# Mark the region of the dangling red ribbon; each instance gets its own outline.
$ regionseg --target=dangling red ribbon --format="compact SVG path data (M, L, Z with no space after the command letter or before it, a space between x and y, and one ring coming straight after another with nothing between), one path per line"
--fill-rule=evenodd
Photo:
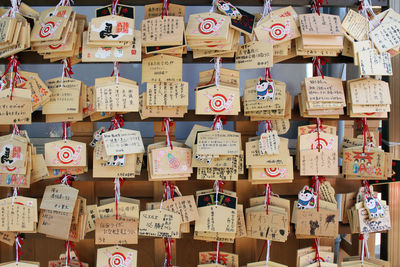
M13 134L16 135L20 135L20 127L16 124L14 124L13 129Z
M120 0L113 0L112 3L112 9L111 14L113 15L117 15L117 8L119 1ZM111 76L113 76L112 74Z
M118 204L120 200L120 188L123 184L126 181L122 178L114 178L114 182L115 186L114 189L115 193L115 197L116 215L116 220L118 220Z
M16 260L17 264L19 262L22 255L22 249L23 241L20 235L17 235L16 240L15 238L16 250Z
M321 120L318 118L315 119L316 125L315 131L317 132L317 143L318 141L317 147L319 153L321 148L320 138L321 126L322 128Z
M70 242L69 247L70 245L70 249L74 252L77 259L79 263L80 267L82 267L82 263L78 254L75 246L74 243Z
M112 77L116 75L119 77L120 77L119 66L119 62L114 62L115 66L114 64L115 67L114 67L112 72L110 76ZM116 70L117 74L115 72Z
M20 61L19 63L17 56L14 55L8 58L9 62L7 67L2 76L1 75L1 79L2 81L4 77L11 69L11 76L10 85L11 87L10 100L12 100L14 89L18 81L21 82L21 78L18 72L18 66L20 65Z
M166 255L166 265L167 267L171 267L173 266L172 259L172 244L175 242L170 238L164 238L165 251Z
M164 118L163 121L161 131L165 131L166 135L166 144L171 147L171 151L173 148L173 147L170 134L170 127L174 126L173 125L173 121L169 118Z
M322 76L323 79L324 77L322 69L322 66L326 65L328 61L327 58L326 58L322 56L316 56L318 57L313 57L313 75L314 77L318 76Z
M62 126L63 132L62 137L64 140L68 138L68 129L71 125L70 122L62 122Z
M72 70L71 62L70 58L66 58L65 60L64 58L64 65L63 67L64 77L68 77L71 78L74 73Z
M217 125L219 124L224 125L226 125L226 116L224 115L218 115L214 118L213 127L212 125L212 130L215 130Z
M362 180L361 183L362 187L364 187L364 193L369 195L372 196L372 193L370 189L370 185L368 180Z
M320 15L320 8L322 7L324 0L311 0L311 8L313 13L318 13L316 14ZM328 3L328 1L326 0L327 5Z
M56 183L64 184L70 186L72 186L72 182L76 179L71 175L69 174L66 174L62 175L57 181L56 179Z
M362 126L363 136L363 153L365 153L365 149L367 142L372 142L372 138L370 133L366 118L362 118L359 122Z
M220 264L220 257L221 259L220 252L220 248L223 247L223 243L221 242L215 242L215 249L214 249L216 252L216 262L214 263Z
M319 242L315 237L314 243L312 247L313 247L314 250L315 248L315 258L312 260L315 262L319 261L318 262L318 266L320 267L321 265L321 261L324 262L326 261L321 257L320 258L319 251Z
M164 190L163 197L163 201L170 199L173 199L174 201L175 186L174 184L168 181L163 181Z
M324 178L326 177L318 176L314 176L312 179L312 186L317 194L317 211L319 211L319 203L320 193L319 195L320 189L320 184L327 180Z
M266 69L265 80L273 79L271 77L271 71L269 67L267 68Z
M269 184L265 184L265 197L266 213L268 216L269 212L270 197L271 195L271 186Z
M64 245L66 249L66 256L65 254L66 260L66 266L69 266L71 257L70 252L70 241L68 240L66 240Z
M111 124L108 130L108 131L113 130L120 128L124 126L124 121L122 116L117 114L116 114L111 121Z
M169 2L169 0L162 0L161 2L163 3L162 16L161 14L162 20L164 16L168 16Z

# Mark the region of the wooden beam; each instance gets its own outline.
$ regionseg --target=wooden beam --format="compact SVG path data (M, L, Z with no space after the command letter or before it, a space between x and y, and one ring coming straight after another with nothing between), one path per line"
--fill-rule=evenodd
M43 57L35 52L31 51L27 51L25 52L21 52L17 55L22 65L23 64L61 64L61 61L51 62L47 59L43 59ZM183 55L183 63L202 63L211 64L210 61L211 57L193 59L193 55L192 51L188 51L188 53ZM312 63L312 58L304 58L300 56L297 56L275 64L299 64ZM353 63L353 59L349 57L341 56L336 57L326 57L329 64ZM235 62L234 58L223 58L223 63L233 63ZM108 64L105 62L82 62L78 64ZM0 64L8 64L8 58L0 59ZM120 64L141 64L141 62L137 62L125 63L121 62ZM109 64L113 64L110 61Z
M290 5L295 6L302 6L311 4L309 0L275 0L270 4L273 6L286 6ZM324 3L323 7L332 7L339 6L354 7L358 5L358 0L336 0L332 1L328 1L328 3ZM210 0L193 0L189 1L185 0L175 0L171 3L178 4L189 6L206 6L211 5L212 1ZM90 6L97 5L95 6L109 5L111 1L107 0L78 0L73 4L76 6ZM58 4L59 0L24 0L24 4L25 3L31 6L54 6ZM235 5L240 6L262 6L262 1L258 0L249 0L245 1L239 0L231 0L230 2ZM121 0L120 3L125 4L131 5L140 6L153 3L159 3L159 0L137 0L133 1L125 0ZM387 6L387 0L372 0L372 6ZM9 6L9 0L0 0L0 6Z

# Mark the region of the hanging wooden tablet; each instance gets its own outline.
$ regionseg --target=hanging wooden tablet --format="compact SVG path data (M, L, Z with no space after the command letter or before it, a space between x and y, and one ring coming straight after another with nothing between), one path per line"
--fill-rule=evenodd
M44 105L42 111L43 114L55 114L78 113L79 111L80 96L81 90L82 82L71 78L63 77L65 78L56 78L46 81L46 84L52 93L49 102Z
M392 67L391 63L390 54L386 52L381 52L383 53L378 54L377 50L371 47L370 49L358 52L359 61L359 65L360 75L392 75Z
M213 13L200 13L198 14L193 14L189 16L189 18L185 33L188 38L198 39L215 40L227 40L227 37L230 24L230 17Z
M143 59L142 66L142 83L147 82L178 82L182 81L182 58L166 55L161 54Z
M107 44L113 46L117 45L118 46L123 42L131 42L133 38L134 34L134 19L113 15L109 15L103 17L93 18L89 25L89 42L94 44L101 45L105 45Z
M92 47L87 45L88 35L87 31L83 32L83 37L82 60L84 62L112 62L116 61L121 62L132 62L141 61L141 31L135 30L131 45L118 47L102 46Z
M101 267L105 265L119 266L120 265L128 267L137 267L137 250L135 250L119 246L114 246L110 247L106 247L97 249L97 262L96 266Z
M271 43L264 42L260 41L253 41L240 46L237 53L235 60L235 68L240 70L241 69L265 68L273 66L273 47Z
M163 3L153 3L155 4L151 4L145 5L144 16L145 19L153 18L162 15L163 7ZM185 6L171 3L169 3L168 8L168 15L170 16L174 16L185 17Z
M61 140L57 141L51 142L45 144L45 158L47 166L58 167L56 166L63 167L76 167L87 166L86 145L85 143L78 142L70 140Z
M161 209L156 210L148 210L140 212L139 235L144 236L158 237L169 238L180 238L180 230L181 218L179 214L169 211Z
M127 112L131 111L134 112L139 110L138 92L139 90L137 82L132 81L124 78L119 77L118 79L115 77L108 77L104 78L99 78L95 80L95 85L96 112Z
M182 38L184 31L184 18L179 16L169 16L161 17L162 16L143 20L141 24L142 42L142 46L174 46L182 44Z
M41 12L39 19L39 23L35 23L31 33L31 40L34 44L34 42L39 42L60 41L62 33L68 22L68 20L72 13L72 7L66 6L59 6L57 7L53 7Z
M199 264L201 264L197 266L202 266L202 265L214 263L219 262L223 266L239 266L239 256L236 254L220 251L217 253L217 251L206 251L204 252L199 252ZM217 255L218 253L218 261L217 259Z

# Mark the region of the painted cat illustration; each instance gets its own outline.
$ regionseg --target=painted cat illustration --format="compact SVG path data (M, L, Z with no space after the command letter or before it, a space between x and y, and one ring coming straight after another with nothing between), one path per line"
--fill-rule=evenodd
M297 208L302 209L311 209L316 207L316 203L317 193L315 193L313 189L308 187L309 186L306 186L299 192L298 197Z

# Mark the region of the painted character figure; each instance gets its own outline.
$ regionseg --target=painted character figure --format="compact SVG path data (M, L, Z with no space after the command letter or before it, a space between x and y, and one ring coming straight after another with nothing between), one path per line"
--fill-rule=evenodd
M111 160L106 163L106 166L118 166L123 167L125 164L125 159L126 159L125 155L113 155L115 156L111 156Z
M218 9L226 15L231 17L235 19L240 19L242 15L241 14L238 9L229 2L224 0L220 0L217 4Z
M299 192L298 197L297 207L300 209L311 209L316 207L316 203L317 193L315 193L313 189L308 187L309 186L306 186Z
M354 162L353 167L353 173L355 173L355 174L359 172L359 166L358 162L359 162L357 158Z
M100 140L101 136L105 131L105 129L106 128L102 127L94 133L93 138L93 139L90 144L91 147L95 147L96 143Z
M367 209L368 213L370 218L380 218L384 217L384 211L382 205L379 200L375 197L369 195L365 195L364 204Z
M264 100L268 99L270 100L274 100L275 92L275 90L273 80L264 80L260 79L256 86L257 96L257 100Z
M359 171L360 173L365 172L367 171L365 161L364 159L361 159L359 167Z

